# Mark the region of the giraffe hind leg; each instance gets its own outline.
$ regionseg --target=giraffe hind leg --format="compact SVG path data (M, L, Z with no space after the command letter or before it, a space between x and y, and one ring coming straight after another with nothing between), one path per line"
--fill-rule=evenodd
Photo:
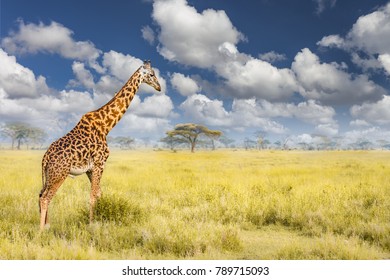
M87 175L91 183L90 202L90 223L92 223L94 219L94 215L96 203L97 201L101 196L100 180L103 170L104 169L94 169L96 170L87 172Z
M42 190L40 194L39 202L40 214L40 229L43 230L44 228L49 226L48 221L48 209L50 202L60 186L61 186L66 177L65 177L52 184L49 183L51 182L46 182L46 185Z

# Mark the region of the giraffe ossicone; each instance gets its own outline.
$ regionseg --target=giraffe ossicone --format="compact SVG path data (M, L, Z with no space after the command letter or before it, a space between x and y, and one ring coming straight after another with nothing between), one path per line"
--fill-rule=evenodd
M51 144L42 159L42 189L39 195L40 223L41 231L48 223L48 208L51 200L67 176L76 176L86 173L91 184L90 203L90 221L93 220L94 207L97 200L101 195L100 181L109 152L106 137L111 130L120 120L126 111L139 88L142 83L146 83L158 91L161 91L161 87L149 60L145 62L138 68L121 89L115 95L111 100L100 108L94 111L86 113L72 130L62 137Z

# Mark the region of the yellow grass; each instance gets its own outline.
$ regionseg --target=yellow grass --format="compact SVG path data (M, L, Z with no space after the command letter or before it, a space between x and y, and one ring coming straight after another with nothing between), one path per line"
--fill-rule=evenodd
M41 188L40 163L43 151L0 151L0 259L386 259L390 258L390 153L383 151L313 152L291 151L202 151L192 154L185 151L174 153L167 151L111 151L102 180L103 197L96 208L96 222L88 224L89 182L85 175L73 179L68 178L53 200L49 211L51 228L39 234L38 195Z

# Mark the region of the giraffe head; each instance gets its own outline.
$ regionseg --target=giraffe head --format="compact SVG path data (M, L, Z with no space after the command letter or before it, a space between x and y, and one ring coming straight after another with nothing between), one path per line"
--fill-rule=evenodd
M161 91L161 87L153 69L152 69L150 60L146 61L144 61L144 64L140 67L141 81L151 86L158 91Z

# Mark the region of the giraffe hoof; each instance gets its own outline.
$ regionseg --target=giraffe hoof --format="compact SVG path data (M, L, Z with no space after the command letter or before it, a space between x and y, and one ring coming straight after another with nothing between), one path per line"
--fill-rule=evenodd
M50 229L50 225L48 222L46 225L45 223L44 229L46 230Z

